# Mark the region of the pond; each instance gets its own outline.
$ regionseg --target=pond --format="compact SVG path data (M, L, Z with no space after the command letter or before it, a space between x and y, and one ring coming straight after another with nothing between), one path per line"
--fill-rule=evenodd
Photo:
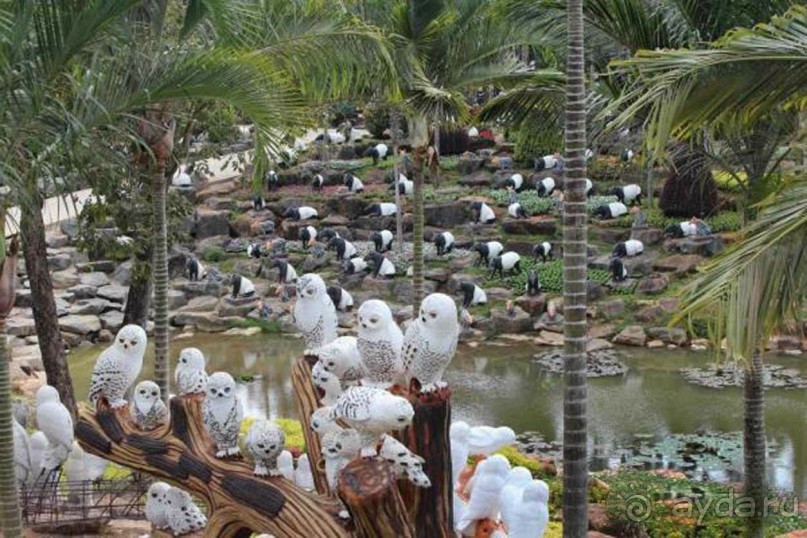
M697 476L718 480L738 480L742 453L738 446L742 424L742 395L740 389L713 390L684 383L678 372L681 367L705 365L712 356L707 353L637 349L622 349L630 371L624 377L591 379L589 387L589 419L593 468L600 469L631 460L636 443L659 442L645 449L667 464L676 460L672 439L677 435L704 431L718 434L717 438L730 440L721 449L722 465L712 466L707 462L697 469ZM522 344L491 342L474 347L462 345L446 376L453 390L453 417L474 424L508 425L518 432L537 432L547 441L558 441L562 433L562 377L545 373L539 366L530 360L534 353L546 350ZM296 417L290 377L291 366L302 350L302 342L295 337L266 335L241 337L201 334L190 339L174 340L171 345L173 361L181 348L193 345L200 348L208 359L208 372L223 369L234 375L257 377L254 381L239 385L247 416ZM766 424L770 443L769 472L770 484L780 491L807 496L807 429L803 426L807 411L807 397L804 390L767 390ZM77 393L83 395L87 393L91 368L102 347L82 349L70 355L69 361ZM774 356L771 361L807 373L807 361L798 358ZM141 378L150 376L150 351Z

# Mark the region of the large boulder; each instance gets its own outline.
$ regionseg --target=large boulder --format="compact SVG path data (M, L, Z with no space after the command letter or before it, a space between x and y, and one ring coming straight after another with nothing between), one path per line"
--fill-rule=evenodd
M72 265L72 257L67 253L58 253L47 258L49 268L54 271L60 271L66 269Z
M59 326L62 331L80 335L87 335L91 333L96 333L101 330L102 326L98 317L94 315L68 315L59 319Z
M655 261L653 265L655 270L663 272L671 272L677 275L682 275L687 273L694 272L697 267L704 259L702 256L691 254L676 254Z
M630 238L641 241L646 246L652 246L661 243L663 236L662 230L653 228L633 228L631 231Z
M667 344L673 344L679 346L685 345L688 341L687 333L683 328L675 327L650 327L646 332L648 337L654 340L659 340Z
M492 173L482 170L462 176L458 181L458 184L462 186L474 188L487 188L492 186L494 179Z
M621 299L614 299L607 301L601 301L596 304L596 308L598 316L608 320L619 318L625 313L625 302Z
M128 288L115 284L111 284L97 289L97 296L117 303L124 303L125 300L128 294Z
M638 325L632 325L627 327L614 337L613 343L631 346L642 347L647 343L647 336L643 328Z
M528 313L531 316L537 316L543 313L546 309L546 305L547 297L544 293L534 296L522 295L515 300L517 306Z
M133 271L134 262L130 260L121 263L116 267L112 273L112 281L120 285L128 286L130 284L132 269Z
M102 314L99 319L103 328L113 333L117 332L123 324L123 320L124 316L122 312L116 311L110 311Z
M99 288L108 285L110 282L109 277L105 273L101 272L89 272L87 273L82 273L80 276L80 284L86 286L90 286L95 288Z
M252 311L258 308L259 300L257 296L243 299L237 299L225 298L222 302L219 308L219 316L224 317L244 317Z
M188 300L186 296L182 291L174 289L169 289L167 295L168 306L170 310L174 310L179 308L187 304Z
M209 184L195 194L198 202L203 202L212 197L227 197L237 190L238 186L235 180L231 180L227 181L218 181Z
M678 239L672 239L665 241L664 248L669 251L678 252L682 254L693 254L707 257L711 257L723 250L724 246L721 238L717 235L711 235L707 236L703 236Z
M80 278L77 272L74 268L71 268L66 270L53 272L51 276L54 288L60 289L64 289L72 287L78 284L80 280Z
M181 312L211 312L215 310L218 305L219 301L218 297L204 296L199 296L191 299L183 306L178 309Z
M529 314L518 306L514 306L510 314L505 309L497 308L491 310L491 317L493 328L495 334L517 334L521 333L532 332L533 328L531 319Z
M502 229L505 233L517 235L547 235L551 236L555 234L557 228L556 223L556 219L552 217L539 216L523 219L507 219L502 222Z
M354 219L360 217L365 213L367 206L367 202L361 197L351 193L339 194L329 196L325 202L325 211L329 214L335 214L350 219Z
M217 314L208 312L178 312L170 320L173 326L185 327L189 326L194 327L196 331L205 332L223 332L242 321L242 317L219 317Z
M485 164L486 159L471 152L466 152L459 157L456 168L459 173L465 176L466 175L471 174L483 168Z
M198 240L221 235L228 235L230 231L229 218L229 212L221 210L213 210L203 207L197 207L192 234L194 238Z
M36 334L36 326L33 318L16 316L11 316L6 323L7 335L23 337L34 335Z
M71 306L69 310L69 314L76 315L98 315L108 310L113 308L113 306L118 306L104 299L94 298L79 301Z
M662 293L669 285L669 278L666 274L660 273L654 273L641 279L638 284L636 290L639 293L650 295L657 295Z
M470 214L467 210L468 205L458 201L452 201L447 203L435 204L431 204L424 207L424 221L427 225L445 229L446 228L453 228L468 221Z

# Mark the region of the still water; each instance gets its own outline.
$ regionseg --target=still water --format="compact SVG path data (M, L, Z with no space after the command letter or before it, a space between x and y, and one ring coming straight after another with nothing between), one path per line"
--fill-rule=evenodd
M742 428L742 397L740 389L714 390L686 384L679 375L678 369L687 366L705 365L711 357L706 353L626 349L626 360L630 369L625 377L592 379L589 385L589 420L594 467L618 463L620 449L640 438L653 437L663 439L673 434L686 434L704 430L718 432L739 432ZM558 441L562 433L562 377L546 373L530 360L533 354L544 350L525 345L487 343L474 348L461 346L446 376L453 391L453 417L474 424L507 425L517 432L538 431L547 441ZM171 360L175 361L180 349L192 345L200 348L208 359L208 371L225 370L236 376L253 376L256 380L238 385L247 416L297 417L290 379L291 366L302 350L301 340L288 336L261 335L247 338L205 334L171 342ZM781 491L807 498L807 396L803 390L767 390L766 424L771 448L769 476L772 485ZM69 356L70 365L76 390L80 396L87 393L91 369L102 347L83 349ZM807 359L774 356L771 361L799 370L807 376ZM142 379L150 376L152 351L148 351ZM728 466L739 470L742 461L737 458Z

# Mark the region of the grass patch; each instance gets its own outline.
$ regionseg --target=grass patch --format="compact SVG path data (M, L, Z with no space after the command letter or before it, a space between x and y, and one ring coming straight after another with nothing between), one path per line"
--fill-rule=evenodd
M714 233L736 231L742 228L742 219L738 212L731 211L725 211L714 216L704 219ZM667 227L673 224L677 224L685 220L679 217L666 217L661 210L656 208L652 208L643 210L647 220L648 226L663 230ZM634 216L629 214L607 222L607 225L612 226L629 228L633 225Z

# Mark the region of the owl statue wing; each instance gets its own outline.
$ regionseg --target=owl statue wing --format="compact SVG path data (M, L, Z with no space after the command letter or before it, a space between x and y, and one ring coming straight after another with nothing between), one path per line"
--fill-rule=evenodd
M423 335L421 334L420 325L414 320L407 329L404 339L402 350L402 359L404 370L410 372L414 362L417 358L420 348L423 343Z
M111 376L117 376L122 375L118 362L114 347L110 347L103 351L95 365L91 378L91 385L89 393L89 400L94 403L103 392Z

